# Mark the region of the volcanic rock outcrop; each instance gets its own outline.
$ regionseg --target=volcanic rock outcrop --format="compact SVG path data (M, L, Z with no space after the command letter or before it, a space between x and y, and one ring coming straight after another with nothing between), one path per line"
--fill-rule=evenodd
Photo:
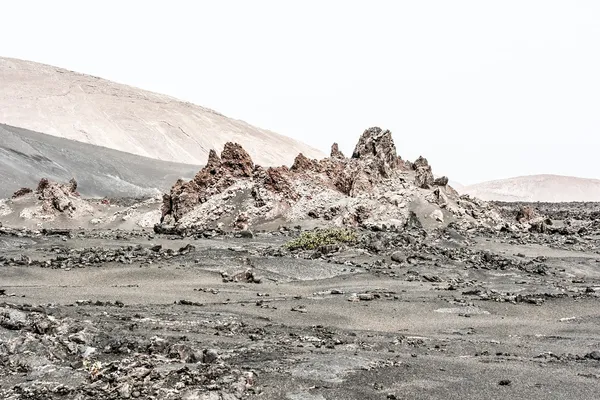
M185 228L207 228L216 226L243 229L265 223L303 221L315 219L338 225L390 225L403 226L412 212L434 224L456 221L472 224L492 224L500 222L500 218L487 203L474 201L467 197L461 198L448 185L447 177L434 179L431 167L425 158L421 157L413 163L405 162L398 156L391 132L374 126L363 132L350 158L343 156L336 143L332 146L331 157L316 161L299 153L291 167L264 168L254 164L247 152L239 144L227 143L220 157L212 149L206 166L189 182L177 181L169 193L163 196L161 226L175 226Z
M25 201L33 199L34 207L26 208L21 214L22 217L29 219L35 218L46 219L52 219L57 215L65 215L70 218L75 218L84 215L93 213L93 208L86 200L82 199L77 191L77 182L73 178L66 184L62 184L43 178L40 181L35 191L28 188L24 188L20 189L12 196L13 200Z

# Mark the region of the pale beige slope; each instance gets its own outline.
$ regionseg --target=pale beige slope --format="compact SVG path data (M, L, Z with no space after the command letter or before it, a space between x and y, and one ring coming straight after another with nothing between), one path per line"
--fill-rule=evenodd
M459 192L477 197L483 200L514 201L566 202L573 201L600 201L600 180L554 175L533 175L486 182L463 187Z
M324 155L319 151L293 139L265 130L254 127L242 121L231 119L209 109L175 99L171 97L38 63L0 57L0 122L52 135L162 160L194 164L205 164L210 148L221 151L225 143L229 141L240 143L259 165L290 165L297 154L301 152L311 158L320 158Z

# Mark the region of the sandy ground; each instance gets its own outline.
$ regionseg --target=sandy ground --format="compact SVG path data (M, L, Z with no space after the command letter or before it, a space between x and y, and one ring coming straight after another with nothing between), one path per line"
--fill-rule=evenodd
M150 235L119 240L82 237L0 238L2 253L7 259L25 254L33 260L52 259L52 248L80 249L98 246L106 249L135 246L149 247L158 244L175 252L189 243L196 247L189 253L154 262L104 263L81 267L54 269L35 266L0 266L1 288L7 292L3 302L18 304L44 304L58 316L90 321L117 336L130 324L130 334L140 338L154 336L177 338L183 335L191 346L216 348L234 367L254 372L257 378L254 388L241 397L296 400L347 399L595 399L600 387L600 361L588 356L600 348L600 315L597 291L600 287L600 255L595 252L554 249L532 244L512 245L499 238L476 238L472 249L528 261L545 255L548 272L542 275L515 268L479 268L437 257L407 264L391 262L389 255L365 255L350 249L316 260L287 256L274 258L267 253L289 239L283 236L259 235L253 239L180 239ZM543 299L538 303L484 300L468 291L479 287L490 293L519 293ZM262 283L224 282L222 273L235 274L250 266ZM28 379L28 372L0 379L1 387ZM170 398L212 398L202 391L194 397L182 389ZM92 305L95 301L124 303L122 307ZM353 294L377 294L368 301L358 301Z

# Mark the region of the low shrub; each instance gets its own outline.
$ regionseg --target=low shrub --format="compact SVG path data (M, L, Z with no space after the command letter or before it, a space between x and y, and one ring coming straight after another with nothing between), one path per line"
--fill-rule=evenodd
M300 249L305 250L312 250L320 248L324 246L340 244L349 244L357 241L357 236L355 232L349 229L341 228L329 228L327 229L317 229L312 231L304 232L298 237L285 244L285 247L290 250L296 250Z

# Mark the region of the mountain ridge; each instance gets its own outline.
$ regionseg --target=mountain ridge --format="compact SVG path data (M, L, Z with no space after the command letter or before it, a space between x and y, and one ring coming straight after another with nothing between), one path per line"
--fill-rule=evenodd
M228 141L237 142L244 146L259 164L267 166L291 165L296 155L302 153L311 158L319 158L323 156L322 152L298 141L265 129L255 127L244 121L227 117L220 112L166 95L45 64L22 60L0 57L0 86L4 87L0 94L0 122L34 131L165 161L201 165L211 149L221 150Z
M467 194L488 201L526 201L555 202L600 201L600 179L585 178L552 174L538 174L536 175L527 175L504 179L494 180L465 186L459 190L462 194Z
M138 197L157 196L168 189L175 179L193 177L199 166L156 160L128 153L6 125L0 123L0 198L10 197L15 191L23 187L35 188L41 178L47 178L54 181L65 182L74 177L79 184L78 190L83 196L94 197Z

